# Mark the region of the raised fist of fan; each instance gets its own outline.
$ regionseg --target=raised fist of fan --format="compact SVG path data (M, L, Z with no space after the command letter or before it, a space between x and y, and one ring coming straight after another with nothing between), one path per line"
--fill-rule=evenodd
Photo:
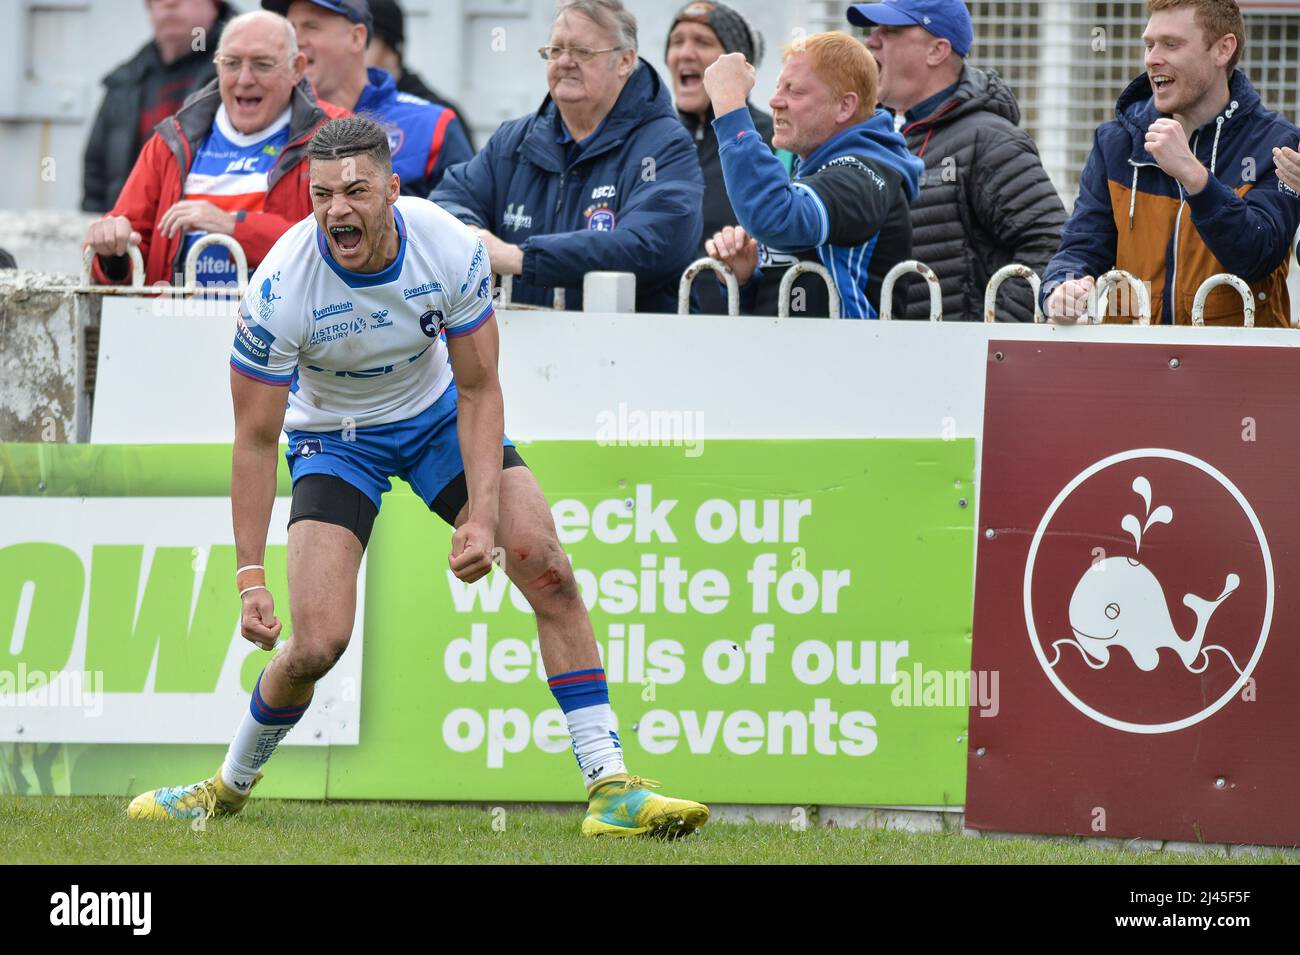
M742 226L726 226L705 243L705 250L708 255L723 262L735 273L738 283L743 285L749 281L758 265L758 242L747 234Z

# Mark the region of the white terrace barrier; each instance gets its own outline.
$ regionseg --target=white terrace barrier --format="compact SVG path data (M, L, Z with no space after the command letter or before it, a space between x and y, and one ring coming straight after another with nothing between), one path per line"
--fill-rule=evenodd
M104 287L91 284L91 255L83 256L81 278L16 271L0 279L0 441L118 441L177 440L188 431L194 440L229 440L224 361L229 348L229 318L215 299L242 294L248 281L248 263L238 243L225 236L209 236L195 244L186 259L183 284L146 286L140 250L130 249L131 283ZM717 351L703 353L703 380L715 381L720 366L762 365L775 352L796 363L807 348L800 343L808 328L771 340L770 323L750 316L744 326L709 326L729 360L719 363ZM586 311L597 318L618 315L637 319L629 326L658 341L664 316L626 316L635 303L635 277L626 273L591 273L584 282ZM1127 286L1140 326L1151 325L1151 301L1146 285L1130 274L1112 270L1096 284L1088 317L1077 334L1095 336L1094 340L1167 340L1164 327L1137 338L1132 330L1091 328L1105 313L1106 299L1117 286ZM844 328L832 342L818 339L817 354L851 356L843 374L860 378L864 356L879 348L890 356L894 342L919 342L915 333L884 334L878 325L835 322ZM582 331L602 337L593 347L625 376L632 366L656 366L660 359L603 328ZM891 270L882 284L881 320L891 321L893 288L900 276L914 272L926 278L931 302L930 322L898 325L941 323L941 299L937 276L923 263L908 260ZM239 280L234 287L196 285L196 262L203 250L215 244L231 249ZM688 309L691 282L703 271L714 270L728 286L728 316L739 316L739 289L732 271L715 259L692 262L679 285L679 310ZM1206 298L1218 285L1232 286L1242 297L1246 326L1254 326L1255 305L1246 282L1232 275L1215 275L1197 291L1191 323L1203 331ZM555 290L554 310L519 306L511 301L512 279L504 276L497 303L503 323L519 329L521 311L545 311L571 328L572 314L564 312L563 289ZM985 293L985 323L994 324L998 287L1010 278L1027 280L1038 299L1040 280L1029 267L1013 263L995 273ZM786 325L793 279L801 272L818 273L828 284L832 317L840 312L832 281L815 263L802 263L783 276L779 324ZM535 368L546 377L569 363L549 344L533 355L553 357ZM1249 344L1291 344L1286 330L1256 329ZM1015 323L996 323L989 336L1022 337ZM1241 344L1240 332L1228 327L1206 341ZM642 402L653 407L662 380L652 375ZM954 348L970 334L955 330L964 323L948 323ZM502 357L503 371L523 356L507 348ZM661 361L682 367L683 355L673 349ZM528 419L528 429L538 436L548 433L542 422ZM896 387L912 391L920 377L898 379ZM933 387L948 388L950 369L933 380ZM729 386L744 394L750 384L738 379ZM884 363L890 369L904 366L896 354ZM749 351L760 340L776 352ZM553 408L554 395L541 404L524 407ZM200 356L215 356L211 368ZM1045 321L1036 306L1035 324ZM688 334L700 335L697 321Z

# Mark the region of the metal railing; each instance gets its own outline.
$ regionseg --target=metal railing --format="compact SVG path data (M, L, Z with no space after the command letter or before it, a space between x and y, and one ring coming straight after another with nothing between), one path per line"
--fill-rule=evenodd
M930 310L929 321L934 322L942 322L942 294L938 276L926 265L916 260L907 260L896 265L887 273L882 283L880 298L880 320L889 321L893 319L893 289L899 278L910 273L920 274L927 282L930 301Z
M1034 324L1041 324L1045 320L1039 304L1041 281L1038 275L1028 266L1012 263L998 270L991 278L986 288L984 302L985 323L995 323L996 301L1001 285L1006 281L1013 278L1025 279L1031 287L1034 301Z
M827 269L819 263L808 261L799 261L786 270L780 283L778 297L778 318L790 318L790 308L794 282L800 274L812 274L820 276L826 284L828 291L828 318L837 319L841 317L841 299L833 278Z
M727 291L727 315L732 316L739 316L739 284L733 271L724 263L712 257L703 257L692 262L683 273L678 286L677 306L679 315L689 315L691 289L695 280L702 272L711 270L720 276L725 283Z
M1126 282L1132 293L1136 295L1138 307L1138 324L1145 326L1150 325L1152 315L1150 297L1146 285L1129 272L1117 268L1104 274L1096 283L1089 304L1091 314L1087 324L1097 324L1101 322L1107 307L1107 297L1111 289Z
M1193 326L1204 326L1204 309L1209 294L1214 288L1226 285L1235 289L1242 298L1244 311L1244 327L1255 327L1255 303L1253 294L1246 282L1237 276L1225 273L1219 273L1208 278L1198 289L1194 299L1191 320Z

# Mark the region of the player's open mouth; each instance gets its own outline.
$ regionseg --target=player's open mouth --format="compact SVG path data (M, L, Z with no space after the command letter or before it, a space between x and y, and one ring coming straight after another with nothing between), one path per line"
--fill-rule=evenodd
M332 239L339 250L346 254L351 254L359 248L363 236L361 230L354 226L348 225L330 227L329 231Z
M242 97L236 96L235 101L238 107L245 110L253 110L259 107L263 101L263 97Z
M678 87L680 92L693 91L702 87L702 75L699 71L692 69L684 69L678 72Z
M1167 90L1170 86L1174 84L1175 80L1166 74L1156 74L1151 77L1151 82L1156 92L1162 92Z

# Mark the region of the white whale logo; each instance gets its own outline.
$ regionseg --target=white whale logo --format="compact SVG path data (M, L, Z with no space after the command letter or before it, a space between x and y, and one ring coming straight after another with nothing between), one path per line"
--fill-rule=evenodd
M1068 611L1073 637L1054 641L1051 666L1057 666L1062 644L1078 647L1086 664L1093 669L1103 669L1110 661L1111 647L1126 649L1139 669L1150 672L1160 664L1160 648L1173 649L1189 672L1198 674L1207 670L1210 650L1221 650L1238 674L1243 672L1227 649L1215 644L1202 646L1212 613L1239 588L1242 579L1235 573L1227 574L1221 594L1212 600L1189 593L1183 597L1183 604L1194 611L1196 622L1194 633L1186 640L1179 636L1173 622L1162 586L1151 570L1135 558L1109 557L1095 563L1084 572L1073 593ZM1147 512L1142 522L1133 514L1125 514L1120 526L1132 535L1139 554L1144 533L1154 524L1173 524L1173 510L1164 504L1151 511L1151 484L1145 476L1136 477L1132 489L1143 498Z
M1275 573L1269 544L1256 512L1239 488L1212 464L1185 452L1164 448L1137 448L1108 456L1086 467L1065 485L1045 511L1033 535L1026 559L1022 591L1024 620L1031 647L1047 679L1073 708L1096 722L1121 731L1148 735L1174 732L1202 722L1230 703L1246 686L1263 653L1271 628L1275 599ZM1133 481L1133 488L1145 502L1144 518L1124 514L1120 527L1132 536L1137 550L1134 557L1106 557L1087 569L1076 583L1068 606L1071 636L1052 642L1039 638L1034 609L1035 567L1057 511L1087 482L1106 469L1149 458L1184 465L1211 479L1225 493L1224 504L1247 521L1259 554L1262 577L1250 589L1264 598L1259 628L1250 657L1240 667L1225 647L1206 642L1215 612L1239 590L1243 581L1240 573L1227 573L1221 593L1213 599L1187 593L1182 602L1195 613L1196 623L1189 636L1181 635L1174 623L1161 583L1140 558L1142 539L1154 526L1174 523L1174 509L1164 504L1152 510L1150 484L1144 477ZM1170 650L1190 673L1204 673L1216 659L1212 651L1222 652L1238 677L1231 686L1197 710L1160 722L1136 722L1105 713L1079 697L1056 670L1065 644L1072 645L1093 671L1107 668L1116 650L1123 648L1141 671L1150 672L1159 667L1162 647ZM1214 542L1201 538L1199 544L1212 548Z

